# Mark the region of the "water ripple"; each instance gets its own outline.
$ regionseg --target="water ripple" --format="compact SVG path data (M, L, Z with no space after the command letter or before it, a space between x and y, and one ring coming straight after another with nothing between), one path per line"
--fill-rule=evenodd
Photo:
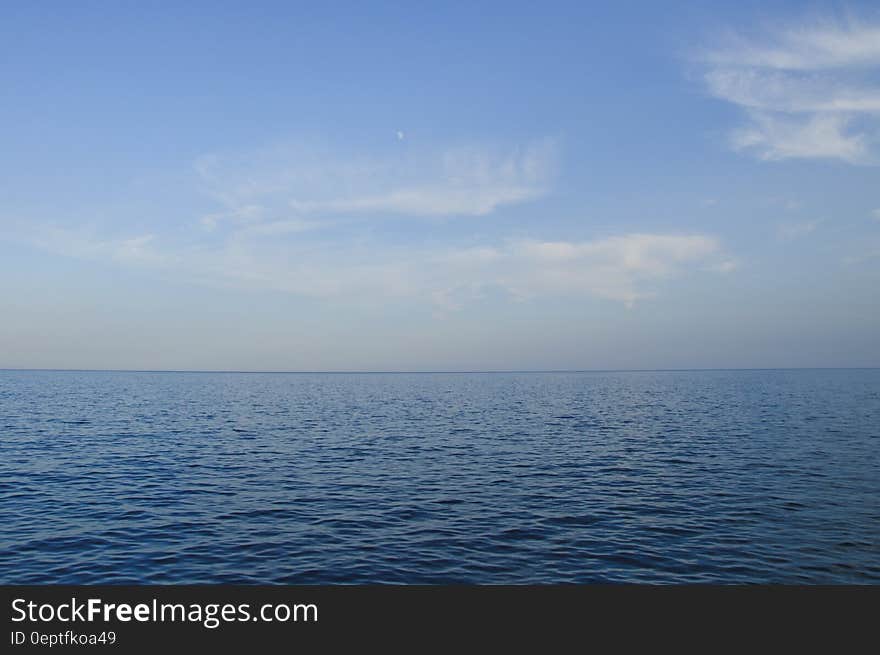
M880 370L610 373L359 375L32 372L0 370L0 583L283 583L764 582L815 583L880 582Z

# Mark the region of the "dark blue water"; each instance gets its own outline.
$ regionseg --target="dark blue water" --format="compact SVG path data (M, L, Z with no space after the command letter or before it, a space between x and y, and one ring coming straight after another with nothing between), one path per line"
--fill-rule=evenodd
M880 582L880 370L826 370L818 371L757 371L481 374L258 374L31 372L0 371L0 583L138 583L268 582L287 583L415 582L760 582L817 583Z

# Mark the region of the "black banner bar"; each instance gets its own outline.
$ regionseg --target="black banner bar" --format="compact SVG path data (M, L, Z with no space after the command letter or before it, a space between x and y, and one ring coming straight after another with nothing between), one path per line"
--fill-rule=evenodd
M880 587L549 586L9 586L1 587L7 627L4 652L32 649L84 649L120 652L155 652L160 649L255 648L271 651L305 647L327 648L356 642L379 646L395 644L418 650L431 646L455 647L478 640L487 644L540 645L578 643L588 651L602 638L622 647L686 643L755 645L805 643L838 648L870 634L880 598Z

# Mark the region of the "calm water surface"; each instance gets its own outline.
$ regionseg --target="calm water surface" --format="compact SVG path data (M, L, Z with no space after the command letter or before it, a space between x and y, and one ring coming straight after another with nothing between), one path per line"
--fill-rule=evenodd
M0 583L129 583L275 582L280 583L416 582L880 582L880 370L495 374L264 374L55 372L0 371Z

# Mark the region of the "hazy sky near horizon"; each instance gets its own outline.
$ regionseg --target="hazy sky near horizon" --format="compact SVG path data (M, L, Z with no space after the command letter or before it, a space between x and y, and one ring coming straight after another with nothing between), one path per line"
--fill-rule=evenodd
M880 8L874 3L745 2L493 3L256 3L6 2L0 12L0 367L281 370L412 370L880 366Z

